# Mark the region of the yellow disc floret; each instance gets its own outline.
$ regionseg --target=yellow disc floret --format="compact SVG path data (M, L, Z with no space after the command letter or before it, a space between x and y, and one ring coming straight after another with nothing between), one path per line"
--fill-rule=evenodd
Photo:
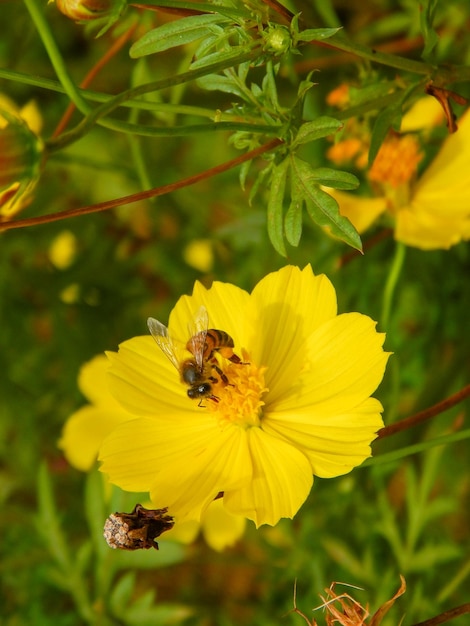
M218 402L210 402L210 408L222 427L229 423L246 428L260 426L263 403L262 397L268 390L265 384L264 374L267 367L259 367L250 361L249 354L243 350L243 363L235 363L226 361L227 365L222 369L229 383L221 381L214 387L214 394L218 397Z

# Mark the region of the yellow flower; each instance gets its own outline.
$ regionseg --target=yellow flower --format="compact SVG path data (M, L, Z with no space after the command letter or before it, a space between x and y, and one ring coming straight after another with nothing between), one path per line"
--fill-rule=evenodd
M111 17L117 19L127 7L125 0L56 0L57 7L61 13L79 23ZM49 0L49 2L54 2L54 0Z
M77 237L69 230L62 230L54 239L49 248L48 255L51 262L58 270L66 270L73 262L75 258L77 250Z
M188 265L204 273L211 271L214 263L214 255L212 242L208 239L195 239L187 245L183 252L183 258Z
M220 552L233 545L241 538L244 533L246 523L246 519L241 516L229 513L224 506L222 499L218 499L211 502L201 518L200 524L194 520L189 520L179 523L177 522L173 528L165 534L165 540L174 540L186 544L192 543L196 538L200 530L205 541L214 550Z
M70 416L64 427L61 439L58 443L59 448L63 450L65 457L72 466L82 471L90 471L95 464L100 446L104 438L121 423L134 418L134 416L124 409L114 398L108 388L107 373L108 361L105 355L98 355L88 362L81 368L78 379L78 386L85 397L89 400L90 404L83 407Z
M0 94L0 223L4 218L8 219L30 203L32 192L37 182L41 165L43 145L37 134L40 130L42 123L36 106L33 101L20 109L8 98Z
M327 190L338 200L341 214L349 218L360 233L365 231L381 213L388 211L394 220L396 240L421 249L447 249L463 240L470 240L470 179L468 175L470 168L470 112L466 111L458 123L458 131L446 138L437 155L418 180L414 183L414 176L419 159L419 154L408 138L405 150L392 150L389 144L378 156L380 167L374 163L372 170L374 180L380 180L380 193L374 198L358 197L353 194ZM384 162L385 156L393 153L394 157L386 166ZM388 179L383 175L385 171L394 172ZM400 147L403 148L406 136L401 139Z
M128 491L148 491L155 508L167 507L176 520L198 519L215 497L223 493L223 504L230 513L251 519L257 524L275 524L283 517L292 518L308 496L315 476L332 477L347 473L371 454L370 444L382 424L380 402L370 397L382 379L388 355L382 349L384 335L376 332L373 320L357 313L337 315L336 294L327 277L314 275L309 265L303 270L290 265L263 278L250 294L231 284L216 282L208 289L196 282L192 296L181 296L169 318L169 334L184 343L188 340L188 326L202 306L208 311L211 327L225 331L233 338L235 353L243 359L241 363L218 356L211 393L200 402L190 399L172 363L149 336L134 338L121 344L119 353L110 353L109 390L136 419L121 423L104 441L100 450L101 470L109 476L111 482Z
M81 368L78 380L79 388L90 403L80 409L70 416L64 427L61 439L58 444L70 464L81 471L90 471L96 463L98 452L104 438L121 423L136 418L120 406L109 391L107 378L108 360L104 354L93 358ZM232 515L224 509L220 500L216 500L208 508L199 524L191 521L175 525L173 529L165 534L165 539L188 543L193 542L200 530L207 544L216 551L221 551L235 543L243 535L245 528L245 518Z

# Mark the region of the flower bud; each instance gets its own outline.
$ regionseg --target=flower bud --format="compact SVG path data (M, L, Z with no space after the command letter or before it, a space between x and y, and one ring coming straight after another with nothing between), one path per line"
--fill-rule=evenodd
M0 111L0 221L5 218L9 218L30 203L31 193L37 182L39 176L42 158L43 145L41 140L30 128L26 122L14 108L1 106Z
M275 56L280 56L290 50L292 45L292 39L288 28L278 25L274 26L269 26L267 31L263 32L264 44L264 48L266 51L271 53Z
M61 13L79 23L102 19L109 18L110 25L118 19L127 6L126 0L56 0L57 7Z

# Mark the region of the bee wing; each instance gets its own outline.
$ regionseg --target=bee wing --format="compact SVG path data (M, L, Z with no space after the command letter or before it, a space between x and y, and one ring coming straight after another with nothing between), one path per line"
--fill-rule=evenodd
M204 306L201 306L197 312L192 322L188 325L188 329L190 338L188 342L188 348L195 358L198 368L202 371L204 367L204 354L205 350L207 333L209 324L209 316L207 310Z
M169 334L168 329L164 324L153 318L148 318L147 323L150 333L160 348L178 371L179 369L180 360L178 356L178 350L175 343Z

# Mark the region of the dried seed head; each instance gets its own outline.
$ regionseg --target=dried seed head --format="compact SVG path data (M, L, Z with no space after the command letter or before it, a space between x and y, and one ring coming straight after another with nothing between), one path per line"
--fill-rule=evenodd
M174 524L173 517L167 514L167 508L159 509L145 509L142 505L137 504L131 513L115 513L110 515L105 523L104 530L104 536L109 546L114 549L133 550L154 548L158 550L158 543L154 540L164 532L171 529Z

